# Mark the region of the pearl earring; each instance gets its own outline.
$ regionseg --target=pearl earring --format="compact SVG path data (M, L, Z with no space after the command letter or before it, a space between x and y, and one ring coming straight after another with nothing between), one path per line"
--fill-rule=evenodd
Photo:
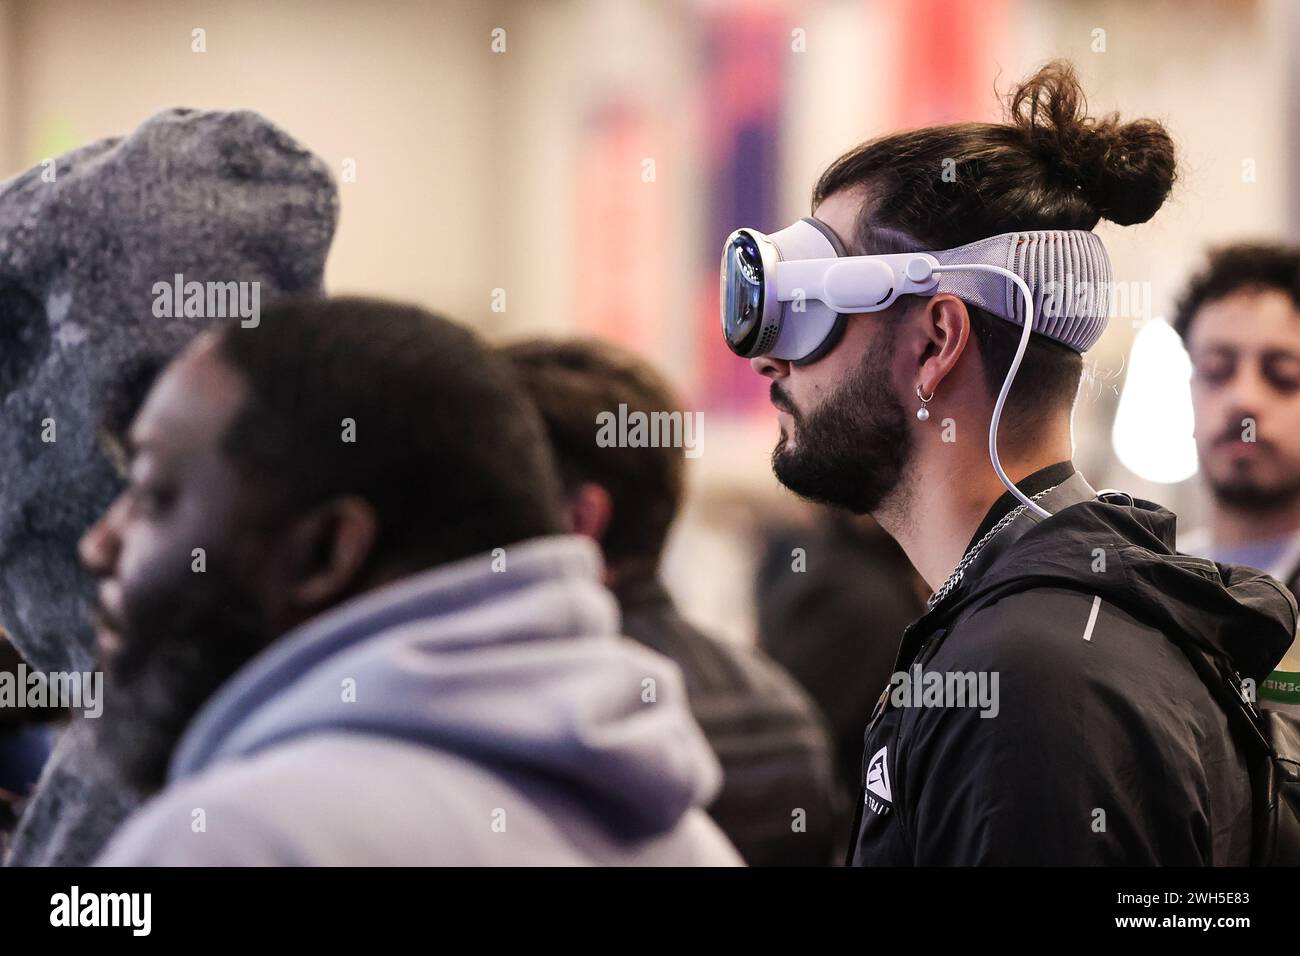
M927 405L934 397L934 392L928 398L922 394L921 385L916 386L916 394L921 403L921 407L917 410L916 415L917 419L923 422L928 421L930 414Z

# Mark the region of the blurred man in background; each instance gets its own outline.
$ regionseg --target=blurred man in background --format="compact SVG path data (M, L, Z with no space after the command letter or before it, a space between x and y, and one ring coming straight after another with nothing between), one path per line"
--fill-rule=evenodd
M1265 570L1295 593L1300 592L1300 248L1283 244L1253 243L1227 246L1211 253L1205 267L1192 279L1179 304L1174 323L1192 359L1192 394L1196 424L1195 435L1201 470L1210 493L1209 525L1182 537L1181 549L1224 563L1242 564ZM1294 646L1257 689L1260 705L1300 712L1300 647Z
M757 569L755 595L760 646L806 688L829 722L835 746L837 767L844 792L855 794L862 780L862 735L883 689L889 684L904 629L924 611L924 585L897 543L867 516L856 516L837 508L810 507L808 524L775 526L766 532L767 547Z
M758 650L729 645L703 634L682 616L657 575L664 545L684 494L684 448L667 445L630 447L597 439L602 415L689 415L660 375L635 356L602 342L537 340L513 344L503 349L540 412L558 459L571 528L599 542L605 556L607 580L622 609L624 634L674 660L682 669L692 710L723 766L723 790L708 810L750 865L825 865L832 862L840 802L833 774L830 742L822 719L801 687Z
M600 557L591 541L566 533L558 479L541 424L505 361L466 329L410 306L342 298L273 307L256 330L230 325L197 341L160 378L130 430L128 486L81 543L82 559L100 581L96 630L106 658L112 706L97 725L104 754L142 789L167 788L116 835L103 860L108 864L513 865L631 864L728 865L739 858L702 809L719 787L719 767L690 714L679 675L662 658L618 637L617 607L600 582Z

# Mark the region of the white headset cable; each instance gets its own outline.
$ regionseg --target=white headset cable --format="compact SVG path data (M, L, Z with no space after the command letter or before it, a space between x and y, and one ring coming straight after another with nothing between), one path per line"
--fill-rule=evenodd
M1002 483L1028 510L1040 518L1050 518L1051 514L1020 491L1003 469L997 450L997 432L1005 403L1033 332L1034 312L1033 300L1027 285L1020 276L1005 268L985 264L945 265L934 268L935 275L950 271L969 271L999 274L1016 284L1025 302L1025 317L1021 336L1014 356L995 403L990 423L988 450L993 467Z

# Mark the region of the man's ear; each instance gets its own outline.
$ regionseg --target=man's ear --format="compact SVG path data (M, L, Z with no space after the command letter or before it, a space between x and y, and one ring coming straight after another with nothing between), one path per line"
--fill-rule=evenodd
M347 496L329 500L298 519L290 530L287 544L292 564L292 577L289 583L289 602L305 610L312 610L335 603L354 588L373 553L379 534L379 518L372 505L359 497Z
M586 482L579 486L568 498L568 511L571 529L575 532L588 537L601 544L613 515L612 499L608 491L602 486L593 482Z
M967 347L971 330L971 319L965 303L951 294L943 293L928 299L921 316L922 335L926 338L921 356L917 383L925 394L933 395L953 370Z

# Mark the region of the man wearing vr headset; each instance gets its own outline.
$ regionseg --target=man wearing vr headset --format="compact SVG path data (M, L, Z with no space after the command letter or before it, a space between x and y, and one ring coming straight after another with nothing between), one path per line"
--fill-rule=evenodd
M1245 677L1262 680L1291 643L1296 605L1278 584L1257 572L1174 554L1174 516L1156 505L1094 490L1072 466L1071 414L1085 352L1105 330L1110 276L1105 250L1091 231L1102 217L1123 226L1149 220L1168 196L1176 172L1172 141L1157 122L1091 118L1071 66L1053 62L1011 92L1006 124L964 123L896 133L861 145L832 164L815 187L813 217L768 237L748 229L732 234L723 257L723 328L729 345L769 379L782 433L772 457L777 478L804 497L871 514L897 539L934 592L926 613L904 632L894 674L866 730L863 775L851 860L857 864L1239 864L1251 861L1252 821L1249 772L1224 715L1182 648L1194 644Z

